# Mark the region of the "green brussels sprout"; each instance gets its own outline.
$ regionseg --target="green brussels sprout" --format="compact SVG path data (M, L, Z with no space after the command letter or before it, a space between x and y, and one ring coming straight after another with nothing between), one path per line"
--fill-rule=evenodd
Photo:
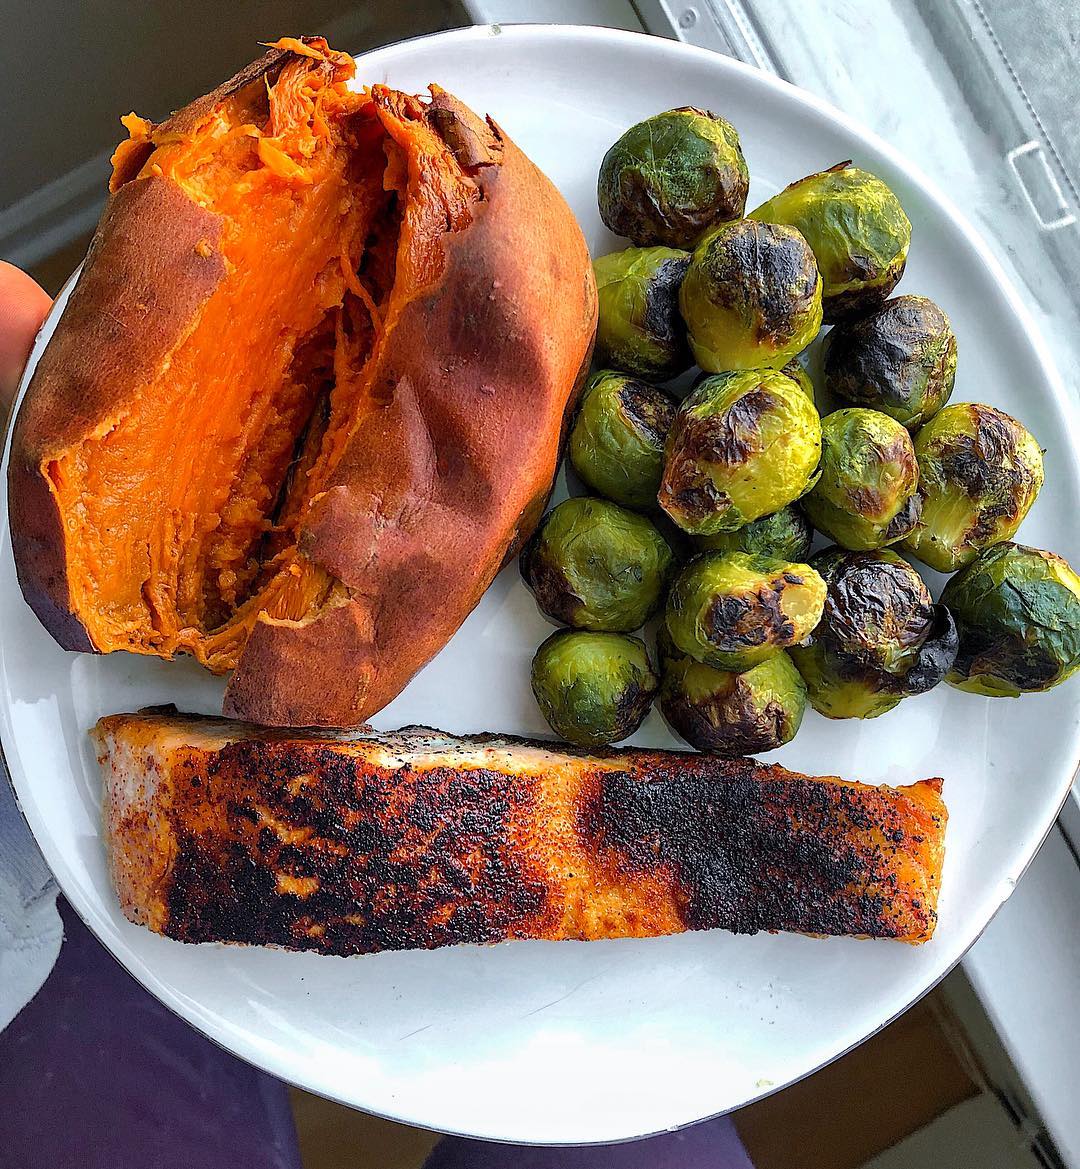
M957 650L957 630L947 607L933 604L931 595L916 571L891 549L852 553L832 546L810 560L828 586L822 619L807 644L794 646L789 653L807 685L809 700L816 710L830 718L874 718L894 708L905 696L927 692L940 682L952 666Z
M560 630L548 637L537 650L530 669L533 694L548 724L561 738L583 747L593 747L623 740L636 731L648 713L659 685L644 644L640 639L619 634Z
M796 382L812 403L816 405L816 393L814 384L807 370L797 358L793 358L782 367L782 371Z
M809 521L797 507L789 505L776 512L759 518L731 532L723 532L708 536L694 537L693 541L698 550L722 552L738 551L766 555L793 562L805 561L812 545L813 531Z
M1013 537L1037 496L1043 484L1042 450L1035 439L1022 424L1002 411L978 403L959 403L942 408L916 435L914 445L919 467L922 523L900 546L911 555L940 572L949 573L973 561L982 549Z
M922 296L904 295L890 299L867 316L835 327L828 337L824 367L826 389L839 399L883 412L913 431L944 407L953 390L957 358L957 343L947 315L932 301Z
M1010 542L993 544L947 582L941 598L954 615L959 635L959 653L946 681L959 689L993 697L1013 697L1054 687L1080 669L1080 578L1064 559L1052 553Z
M710 112L682 106L649 118L629 128L605 154L598 177L598 200L601 219L610 230L639 246L662 245L686 249L692 248L709 228L723 221L739 218L744 212L749 179L737 132L726 120Z
M572 466L586 485L617 503L639 510L655 507L663 468L665 440L675 418L676 406L673 399L663 391L622 373L602 369L592 375L586 385L569 441L569 455Z
M791 379L816 407L816 391L812 380L807 370L797 358L793 359L783 366L779 371ZM707 380L715 375L706 371L701 371L696 376L690 386L691 393Z
M667 439L664 469L658 496L660 507L684 530L696 536L734 530L762 516L772 514L800 497L810 487L820 455L821 423L816 409L792 379L779 371L757 370L714 375L705 379L681 404Z
M702 553L677 573L668 597L665 621L675 647L697 660L724 670L745 671L779 651L808 637L820 618L825 597L825 583L811 566L762 555L734 552L730 553Z
M520 565L523 578L533 591L540 609L553 619L576 628L597 631L626 632L639 628L660 606L672 559L671 549L649 519L604 500L586 497L567 499L546 515L522 551Z
M678 291L691 259L687 252L665 247L628 249L598 258L593 265L597 285L599 313L596 342L597 363L647 378L664 381L684 373L692 363L685 326L678 308Z
M750 217L761 222L788 225L799 230L813 249L823 282L824 320L831 323L862 314L876 306L888 296L903 274L911 238L911 225L893 191L877 177L846 162L796 181L752 212Z
M796 229L745 219L723 225L708 234L695 249L680 289L679 301L695 360L703 370L714 372L783 367L815 338L822 323L821 280L812 250Z
M696 749L729 758L772 750L792 740L801 725L806 703L806 686L787 653L779 652L742 673L716 669L678 651L663 627L658 634L658 657L661 669L660 708L669 725Z
M814 526L835 542L850 550L865 551L894 543L909 534L918 522L921 501L917 491L919 472L911 437L901 423L877 411L857 407L838 410L822 418L822 451L819 481L799 504Z

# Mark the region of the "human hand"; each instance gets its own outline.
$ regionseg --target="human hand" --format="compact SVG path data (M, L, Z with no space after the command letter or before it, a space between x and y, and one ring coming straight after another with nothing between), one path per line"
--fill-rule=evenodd
M36 334L51 305L50 297L32 278L10 264L0 261L0 420L9 411Z

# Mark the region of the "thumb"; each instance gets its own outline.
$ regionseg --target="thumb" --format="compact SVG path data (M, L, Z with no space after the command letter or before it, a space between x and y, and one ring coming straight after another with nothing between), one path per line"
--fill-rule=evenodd
M9 410L36 334L51 305L50 297L32 278L10 264L0 260L0 418Z

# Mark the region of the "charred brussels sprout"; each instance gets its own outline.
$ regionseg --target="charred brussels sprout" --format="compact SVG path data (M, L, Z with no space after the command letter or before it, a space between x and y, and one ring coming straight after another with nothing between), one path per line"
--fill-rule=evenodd
M780 510L803 494L810 484L820 456L821 423L816 409L792 379L779 371L759 370L720 374L706 378L679 407L667 441L664 468L658 498L661 507L683 530L698 536L733 530L753 520Z
M933 603L930 593L916 571L891 549L854 553L830 547L811 560L828 587L823 616L808 644L792 647L791 656L807 684L809 699L817 711L831 718L873 718L895 707L903 697L928 691L939 683L953 664L957 649L957 630L947 608Z
M678 291L690 261L688 252L664 247L630 249L601 257L594 262L599 308L596 348L596 360L601 364L654 380L667 380L684 372L692 363L684 324L678 308Z
M772 750L792 740L800 727L806 704L806 686L788 655L780 652L742 673L716 669L678 651L663 628L658 635L658 654L661 671L660 705L663 715L674 730L698 750L730 758Z
M541 644L533 659L531 674L532 691L548 724L561 737L577 745L592 747L619 741L634 733L648 714L659 684L641 639L618 634L559 630Z
M828 415L822 420L822 451L819 481L800 504L813 525L838 544L850 550L869 550L896 542L912 531L919 519L920 499L916 492L919 476L913 443L905 428L889 416L869 409L847 408Z
M814 384L807 370L797 359L793 358L782 367L782 372L796 382L812 403L816 404L816 394Z
M663 467L665 441L676 414L676 403L663 391L624 374L603 370L592 375L586 386L569 441L569 456L575 471L590 488L624 506L639 509L654 508Z
M677 248L691 249L711 226L743 215L749 180L737 132L726 120L709 112L683 106L651 117L629 128L607 152L601 164L598 182L598 203L601 217L607 228L641 246L661 244Z
M1080 669L1080 578L1065 560L1052 553L1008 542L991 546L947 583L941 599L954 615L959 634L959 654L946 680L960 689L994 697L1007 697L1050 689Z
M921 525L903 543L904 550L936 570L949 573L971 562L982 549L1013 536L1043 486L1042 452L1035 438L1015 418L986 405L962 402L941 409L915 436L915 450L919 466L922 507Z
M813 533L810 523L798 508L790 505L774 513L755 520L734 531L694 538L695 545L701 550L724 552L738 551L772 556L784 560L798 562L805 561L811 548Z
M903 274L911 237L911 225L894 193L881 179L846 162L796 181L751 213L752 219L768 223L786 224L799 230L813 249L823 282L824 319L830 323L857 316L877 306L888 296Z
M673 644L685 654L720 669L743 671L807 637L820 619L825 596L825 583L808 564L790 563L774 557L737 553L704 553L694 559L677 574L668 597L665 622Z
M881 411L913 431L944 407L953 390L958 348L948 317L933 301L921 296L905 295L890 299L869 315L851 323L838 325L829 335L824 366L826 390L842 400Z
M797 230L744 219L721 226L705 237L694 252L680 291L680 308L688 329L691 348L698 365L711 372L782 367L814 339L822 323L821 282L813 252Z
M660 605L672 558L671 550L654 525L646 518L607 501L593 498L567 499L547 514L521 554L521 572L543 612L556 620L579 629L623 632L639 628Z

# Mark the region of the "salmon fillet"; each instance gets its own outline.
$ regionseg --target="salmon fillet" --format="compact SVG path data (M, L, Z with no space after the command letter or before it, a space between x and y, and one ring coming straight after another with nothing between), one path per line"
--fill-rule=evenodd
M722 760L699 754L627 749L591 755L558 745L489 735L460 738L418 726L391 733L270 730L163 708L102 718L93 732L104 779L104 828L112 879L126 917L178 941L264 944L339 955L529 938L556 940L654 936L715 927L749 934L763 929L927 941L934 931L947 815L938 778L898 788L801 775L748 759Z

